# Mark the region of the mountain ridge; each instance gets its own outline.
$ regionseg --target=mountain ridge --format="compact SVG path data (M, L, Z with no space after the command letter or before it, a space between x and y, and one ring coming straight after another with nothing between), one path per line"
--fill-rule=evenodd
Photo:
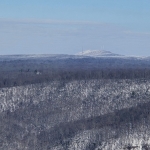
M79 55L85 56L98 57L111 57L122 56L122 57L125 55L116 54L109 51L101 50L86 50L81 52L80 52L75 55Z
M149 60L150 58L150 56L128 56L114 53L109 51L103 50L86 50L81 52L80 52L76 54L21 54L5 55L0 55L0 61L5 61L18 60L35 59L42 59L46 60L51 59L71 59L69 58L75 59L82 58L80 59L85 58L113 58L130 59L144 59Z

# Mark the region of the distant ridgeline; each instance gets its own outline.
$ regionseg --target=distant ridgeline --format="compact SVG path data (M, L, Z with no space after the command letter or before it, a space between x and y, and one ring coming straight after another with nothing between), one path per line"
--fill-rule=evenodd
M118 57L120 56L112 57L94 57L78 55L46 55L48 56L43 55L39 56L38 55L30 56L32 55L23 56L20 55L16 56L0 56L0 87L5 87L23 85L37 83L46 82L56 80L74 80L105 79L150 79L150 59L148 58L125 57Z

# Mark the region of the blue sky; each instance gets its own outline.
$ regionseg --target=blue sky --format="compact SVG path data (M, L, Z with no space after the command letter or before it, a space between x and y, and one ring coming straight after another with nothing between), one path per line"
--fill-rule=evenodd
M104 49L116 53L128 55L150 56L150 1L148 0L100 0L31 0L23 0L25 1L17 0L6 0L0 2L0 54L48 54L60 53L73 54L77 53L83 49L85 50Z

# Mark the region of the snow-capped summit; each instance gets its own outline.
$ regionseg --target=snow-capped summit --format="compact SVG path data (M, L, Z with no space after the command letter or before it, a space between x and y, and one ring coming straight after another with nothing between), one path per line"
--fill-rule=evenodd
M116 54L109 51L101 50L85 50L87 51L80 52L76 55L90 56L93 57L109 57L120 56L124 56L122 55Z

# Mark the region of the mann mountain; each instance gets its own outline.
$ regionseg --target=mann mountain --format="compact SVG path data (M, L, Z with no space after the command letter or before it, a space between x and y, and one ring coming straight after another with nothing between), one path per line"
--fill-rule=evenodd
M79 52L77 55L87 56L94 57L111 57L122 56L122 55L111 53L113 52L102 50L85 50L87 51Z

